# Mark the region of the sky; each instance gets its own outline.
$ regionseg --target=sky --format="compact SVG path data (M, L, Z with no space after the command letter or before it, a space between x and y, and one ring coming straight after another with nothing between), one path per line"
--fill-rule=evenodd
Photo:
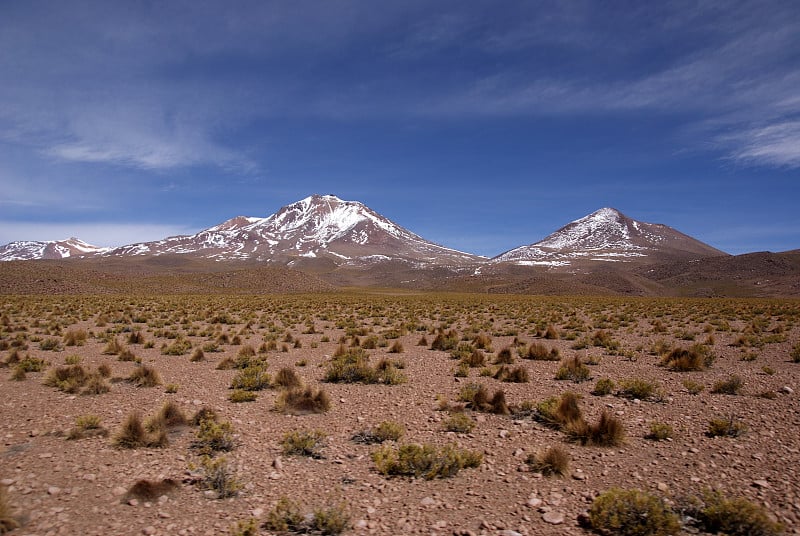
M796 0L558 1L387 0L97 1L0 1L0 242L77 237L99 246L113 246L195 232L239 215L264 217L316 192L358 201L425 238L455 249L488 256L538 241L569 222L609 205L640 221L664 223L728 253L800 249L800 5Z

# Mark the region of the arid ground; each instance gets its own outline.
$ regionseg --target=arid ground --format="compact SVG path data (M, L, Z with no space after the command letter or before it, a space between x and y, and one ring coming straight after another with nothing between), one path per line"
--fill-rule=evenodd
M351 534L590 534L580 523L596 496L613 488L640 489L679 511L714 488L730 499L744 498L790 533L800 533L800 304L795 300L759 300L481 296L432 294L384 295L366 293L269 296L3 296L0 300L0 438L0 476L9 512L4 526L15 534L279 534L275 505L296 504L297 530L333 530L339 518ZM394 475L386 459L408 444L454 447L441 457L452 463L425 468L418 476ZM564 392L576 393L582 417L564 421L552 412ZM553 446L568 456L553 476L535 457ZM156 417L168 401L187 417L188 423ZM137 412L145 423L143 430L123 433L124 423ZM309 432L306 455L288 452ZM381 430L403 431L380 444L379 424L389 421ZM286 388L297 375L310 392ZM602 414L619 428L596 429ZM213 418L191 420L202 409ZM684 531L701 531L685 519ZM301 399L294 407L287 391Z

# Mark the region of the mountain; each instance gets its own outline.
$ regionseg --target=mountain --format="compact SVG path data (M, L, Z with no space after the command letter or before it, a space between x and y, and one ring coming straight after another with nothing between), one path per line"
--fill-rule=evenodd
M127 245L103 253L104 256L128 256L186 254L219 260L249 260L307 264L309 259L322 259L335 265L350 264L362 265L385 260L401 260L425 264L463 265L483 261L484 258L450 249L430 242L387 219L359 202L342 200L332 195L314 195L281 208L277 213L265 218L239 216L193 235L170 237L159 241Z
M102 248L84 242L77 238L73 237L65 240L55 241L15 241L0 247L0 261L47 259L60 259L74 257L91 256L108 251L108 248Z
M572 267L577 264L586 265L587 260L618 263L645 262L649 263L670 260L683 260L714 256L726 256L727 254L665 225L637 221L612 208L602 208L594 213L569 223L541 241L513 249L490 260L494 263L509 263L555 267Z

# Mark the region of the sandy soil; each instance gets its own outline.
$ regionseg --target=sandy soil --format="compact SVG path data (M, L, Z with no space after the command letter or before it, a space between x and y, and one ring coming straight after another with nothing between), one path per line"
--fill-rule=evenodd
M115 378L127 378L137 365L103 353L110 335L124 342L129 330L139 331L154 345L125 344L142 362L158 369L164 385L145 389L117 380L108 393L90 396L65 393L42 384L49 371L29 372L23 381L11 381L13 367L0 368L0 476L22 525L14 534L228 534L235 522L253 517L263 520L282 495L312 508L346 502L354 534L587 534L577 521L597 494L614 487L643 489L672 500L713 487L761 504L792 533L800 533L800 397L800 364L791 362L792 347L800 341L800 303L795 301L627 300L439 296L375 297L364 295L292 297L3 297L0 305L1 341L28 345L20 354L45 359L51 370L76 354L88 370L107 363ZM177 402L189 416L203 406L213 408L234 426L238 446L227 455L243 487L236 497L219 500L192 483L182 483L173 493L148 501L125 501L126 491L139 479L189 480L200 456L190 447L197 429L189 426L172 431L166 448L115 449L110 436L68 440L64 437L80 415L97 415L113 437L131 411L153 416L168 399ZM437 398L444 395L454 402L467 382L480 382L492 392L502 388L512 407L571 391L582 394L581 407L590 422L607 408L624 422L627 439L620 447L589 447L567 442L565 434L527 418L469 412L478 424L468 435L445 432ZM467 334L486 332L496 353L516 340L559 349L561 356L590 360L593 380L581 383L554 380L559 363L514 359L530 373L529 383L503 383L472 369L469 378L456 378L451 354L416 345L423 335L431 343L437 326ZM352 442L351 435L387 420L397 421L408 430L401 442L452 444L484 453L484 464L445 479L388 478L378 473L369 455L378 447ZM260 390L256 402L232 403L228 399L235 370L216 370L218 363L249 344L257 349L272 334L278 336L278 350L267 352L270 373L292 365L307 384L321 387L331 396L331 409L325 414L293 416L274 412L278 389ZM408 382L396 386L323 383L326 364L348 329L379 335L398 329L404 352L389 355L387 346L369 350L372 363L383 357L404 360ZM701 372L672 372L658 365L660 357L649 352L656 341L687 347L711 337L715 363ZM655 380L663 388L663 401L644 401L590 394L598 378ZM286 431L320 429L329 435L322 459L283 456L280 441ZM552 445L562 445L571 455L570 471L564 478L548 478L530 471L524 461L529 454ZM220 344L221 352L206 352L204 361L190 362L190 355L162 355L160 348L170 335L183 334L198 348L222 334L240 335L241 345ZM708 419L731 416L747 425L747 433L737 438L707 437ZM90 334L84 345L42 351L41 342L81 328ZM575 343L603 328L620 347L615 350L593 346L574 350ZM734 374L745 380L742 395L712 394L713 384ZM664 442L644 439L654 420L673 426L673 439ZM551 323L562 335L557 341L537 338L538 330ZM682 382L688 378L706 387L697 395L690 394ZM280 350L287 332L302 345ZM166 393L165 384L177 384L177 393ZM733 345L743 336L753 346Z

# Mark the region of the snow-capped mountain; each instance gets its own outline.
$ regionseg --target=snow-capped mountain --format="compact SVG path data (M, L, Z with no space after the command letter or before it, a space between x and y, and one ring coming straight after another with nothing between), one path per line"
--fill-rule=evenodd
M645 260L653 262L667 258L682 259L721 255L725 253L665 225L641 222L630 218L613 208L604 208L568 224L539 242L513 249L493 258L491 262L506 262L518 264L552 266L568 266L580 261L628 262Z
M60 259L74 257L92 256L109 250L106 248L100 248L73 237L65 240L53 241L15 241L0 247L0 261L47 259Z
M382 260L399 259L415 262L457 265L484 261L484 258L447 248L430 242L385 218L359 202L342 200L332 195L313 195L282 208L277 213L265 218L239 216L193 235L170 237L159 241L126 245L104 253L107 256L125 256L179 254L189 254L219 260L245 259L249 260L290 262L306 258L327 258L338 264L363 264Z
M70 257L84 257L91 256L108 251L108 248L103 248L91 245L77 238L73 237L65 240L53 240L46 242L23 240L0 246L0 261L26 261L36 259L64 259Z

